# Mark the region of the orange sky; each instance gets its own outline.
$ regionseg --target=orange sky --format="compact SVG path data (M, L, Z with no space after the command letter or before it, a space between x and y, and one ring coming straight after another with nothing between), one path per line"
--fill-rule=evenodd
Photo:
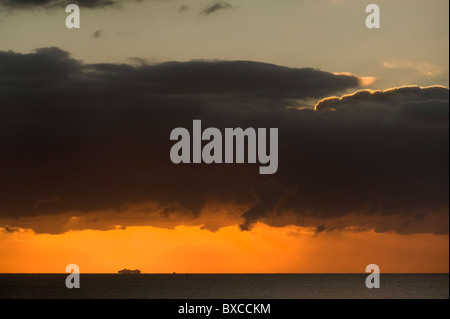
M316 235L313 228L305 228L293 226L278 228L259 223L250 232L240 232L237 226L225 227L215 232L204 230L199 226L178 226L174 230L144 226L105 231L90 230L74 231L56 235L36 234L26 229L11 233L0 231L0 273L49 273L64 272L67 264L79 264L81 273L113 273L125 267L134 269L138 268L144 273L261 273L321 273L364 272L366 265L374 263L379 265L381 272L449 272L449 235L420 234L404 235L389 233L339 231L323 232Z

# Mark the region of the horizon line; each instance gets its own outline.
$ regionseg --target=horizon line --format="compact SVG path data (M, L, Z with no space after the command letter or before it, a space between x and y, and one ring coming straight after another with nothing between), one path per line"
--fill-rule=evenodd
M148 273L142 272L139 274L134 274L135 276L142 275L360 275L364 275L371 274L368 272L335 272L337 273L325 272L316 273L310 272L305 272L293 273L295 272L286 273L282 272L278 273L266 273L262 272L248 273L242 272L244 273L223 273L181 272L168 272L160 273L156 272L152 273L150 272ZM67 275L72 274L69 272L4 272L0 272L0 275ZM380 275L390 274L391 275L400 274L423 275L428 274L433 275L431 274L449 275L449 272L388 272L384 273L380 273ZM134 275L132 274L121 274L117 272L81 272L78 274L93 275Z

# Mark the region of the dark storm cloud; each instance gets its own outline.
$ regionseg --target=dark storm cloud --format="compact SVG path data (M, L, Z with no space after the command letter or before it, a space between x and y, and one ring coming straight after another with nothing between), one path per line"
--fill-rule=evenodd
M184 13L188 11L189 11L190 7L187 5L182 5L178 8L178 12L180 13Z
M102 8L114 6L119 6L122 1L120 0L73 0L69 1L65 0L0 0L0 6L13 9L18 9L51 8L59 8L67 6L69 4L76 4L82 7L89 8ZM136 1L141 1L139 0L133 0Z
M186 216L196 217L207 202L244 204L250 207L243 215L242 230L250 229L255 222L262 221L278 225L286 214L293 215L298 225L311 218L315 219L314 227L320 225L332 229L325 221L357 212L370 216L401 216L427 219L428 214L448 209L448 89L440 87L424 88L401 88L382 93L360 92L346 98L319 102L317 110L293 108L305 99L320 99L358 87L359 79L353 76L337 75L313 69L298 69L248 61L213 61L171 62L154 65L100 64L85 64L70 57L68 53L56 48L46 48L30 54L0 52L0 147L0 217L5 218L50 215L74 212L85 213L103 211L126 212L129 205L157 202L164 208L176 207L180 211L187 211ZM170 131L178 126L192 130L192 119L201 119L203 128L216 127L222 130L227 127L279 127L279 169L275 177L259 175L257 166L252 164L175 165L170 162ZM421 233L437 231L432 225L420 228ZM401 231L388 225L382 231ZM19 221L7 223L19 228Z
M297 69L282 67L270 64L247 61L193 61L184 63L176 62L168 62L157 65L135 68L125 65L100 64L87 66L91 70L104 73L107 81L123 78L130 80L129 84L134 86L139 81L146 86L146 92L155 94L170 95L176 94L181 95L213 97L223 95L228 97L233 96L241 99L245 98L284 99L297 99L323 96L333 92L339 92L359 85L358 77L337 75L309 68Z
M340 98L328 98L321 101L316 105L316 110L321 110L335 108L351 107L352 106L359 107L362 102L367 106L372 103L375 107L381 105L379 104L387 105L411 103L415 104L425 102L432 100L441 101L445 102L448 97L448 91L439 86L426 88L425 90L416 86L407 86L383 91L375 91L365 90L359 91L353 94L347 95ZM415 109L419 112L424 111L429 112L433 112L433 108L424 108L419 106Z
M273 180L257 186L252 192L255 196L257 198L258 202L246 212L241 216L245 218L245 223L240 225L240 230L249 230L256 221L260 220L264 216L269 213L275 210L276 206L280 203L286 198L295 194L295 188L290 189L281 185Z
M201 13L205 15L209 15L214 13L220 10L229 9L233 8L233 7L230 3L223 1L218 1L214 3L208 6L208 7L201 11Z
M104 34L104 30L99 30L95 31L92 35L93 37L98 39L102 37Z
M5 225L3 228L4 231L8 233L12 233L19 232L20 229L15 227L12 227L8 225Z
M271 64L248 61L212 61L168 62L155 65L142 65L137 67L125 64L97 64L85 65L76 60L69 57L68 53L57 48L39 48L35 54L20 54L12 52L0 52L0 79L19 81L23 84L34 83L43 86L47 84L42 78L51 81L60 81L62 76L68 78L66 82L59 83L59 85L89 85L97 80L100 84L100 88L108 89L119 85L123 94L129 94L137 90L153 97L160 97L171 98L185 96L190 99L203 100L203 99L221 101L225 99L235 98L241 101L260 98L266 100L316 98L358 87L359 81L356 76L338 75L309 68L298 69L283 67ZM14 93L14 86L6 92L10 95ZM23 87L15 86L20 91ZM92 88L87 91L92 92Z

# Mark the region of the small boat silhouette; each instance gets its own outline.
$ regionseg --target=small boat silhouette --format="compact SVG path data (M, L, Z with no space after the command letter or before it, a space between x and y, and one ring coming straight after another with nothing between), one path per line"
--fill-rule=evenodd
M119 270L118 273L121 274L140 274L141 272L140 270L136 269L137 270L132 270L124 268L123 270Z

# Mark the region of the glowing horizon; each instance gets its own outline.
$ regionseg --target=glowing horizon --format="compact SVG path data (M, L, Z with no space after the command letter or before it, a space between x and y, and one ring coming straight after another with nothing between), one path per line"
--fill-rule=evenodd
M375 263L380 266L382 273L448 273L448 235L416 234L411 235L387 234L378 234L373 231L360 232L344 231L335 231L317 234L314 229L291 226L276 228L259 223L250 232L241 232L237 226L224 227L215 232L201 229L201 226L179 226L172 230L147 226L129 227L124 230L95 231L91 230L73 231L57 235L35 234L28 230L21 230L11 234L0 233L1 246L0 253L3 257L0 263L0 273L64 273L66 265L74 263L80 266L81 273L115 273L122 268L139 269L143 273L298 273L363 273L367 264ZM418 254L424 257L417 261Z

